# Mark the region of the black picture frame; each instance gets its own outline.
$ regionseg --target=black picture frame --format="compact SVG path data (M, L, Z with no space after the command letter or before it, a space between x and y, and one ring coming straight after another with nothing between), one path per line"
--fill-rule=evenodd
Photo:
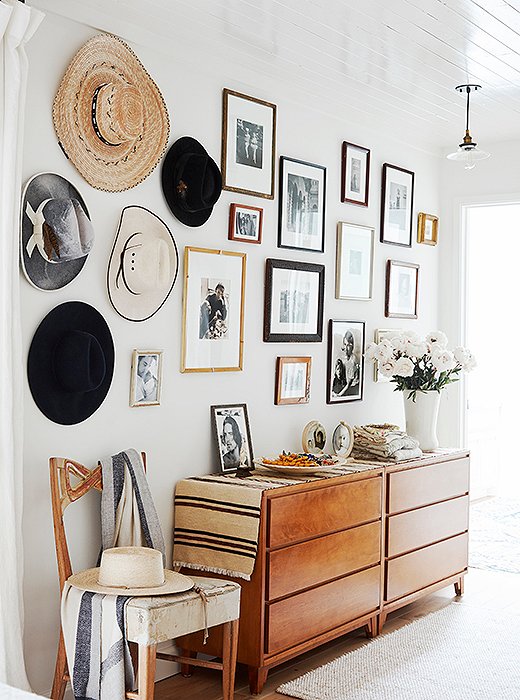
M414 183L415 173L402 167L384 163L382 173L381 206L380 235L380 242L405 247L412 247L412 240L414 195ZM406 198L406 207L400 206ZM406 188L404 194L399 188ZM399 221L404 217L404 222Z
M341 189L341 202L353 204L359 206L368 207L369 199L370 169L370 149L359 145L344 141L342 145L342 166ZM365 161L359 169L361 171L364 166L365 178L360 177L360 173L358 173L358 180L355 187L352 180L357 176L353 169L353 156L357 154Z
M323 334L323 322L325 265L294 261L268 258L266 262L265 277L264 330L264 342L321 342ZM307 277L307 288L293 289L285 288L290 271L296 271L310 273ZM304 296L307 306L299 300L297 304L291 304L289 297L290 292L297 293ZM308 312L312 314L312 319L303 330L306 307ZM298 275L298 283L303 284L305 279L302 275ZM282 271L288 271L285 276ZM273 317L278 312L278 318ZM299 315L294 318L294 313ZM285 300L283 295L286 291Z
M364 389L364 360L365 338L365 321L351 321L330 319L328 330L327 388L327 404L346 403L363 399ZM346 336L349 331L352 338L352 349L349 357L345 343ZM341 363L341 371L337 366Z
M213 433L220 463L220 472L225 473L234 473L237 469L250 470L254 469L254 459L247 405L243 402L234 404L214 405L210 406ZM231 463L232 455L228 460L225 456L232 451L226 451L224 439L224 422L231 424L231 435L238 446L239 456L237 462ZM240 445L238 442L236 429L240 433ZM244 437L247 444L243 450ZM228 417L233 420L228 421Z

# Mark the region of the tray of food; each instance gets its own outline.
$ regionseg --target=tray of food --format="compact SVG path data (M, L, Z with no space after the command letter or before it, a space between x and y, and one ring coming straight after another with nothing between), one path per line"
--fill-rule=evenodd
M309 475L343 465L347 461L340 457L322 453L318 454L285 452L279 454L277 458L271 459L264 457L253 460L256 465L281 473L297 475Z

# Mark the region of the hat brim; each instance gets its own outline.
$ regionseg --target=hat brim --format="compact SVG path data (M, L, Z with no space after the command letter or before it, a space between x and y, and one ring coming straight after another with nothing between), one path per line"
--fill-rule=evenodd
M90 220L90 216L86 204L76 187L65 178L55 173L42 173L34 176L28 181L22 195L20 234L20 258L21 266L26 278L32 286L44 291L53 291L64 287L74 280L83 268L87 260L88 255L78 259L57 263L50 263L43 258L36 246L30 257L27 252L27 244L33 233L33 225L26 212L26 207L29 203L33 210L37 210L42 201L49 199L76 199Z
M117 595L137 597L164 595L173 594L188 591L194 587L194 583L192 579L182 574L174 572L170 570L164 570L165 583L161 586L157 587L143 588L125 588L104 586L98 583L100 567L96 567L73 575L68 579L68 583L78 589L91 592L112 595Z
M105 399L112 381L115 357L114 345L110 330L103 316L94 308L86 303L76 301L64 303L56 307L42 320L33 337L28 355L27 368L29 386L35 403L45 416L57 424L72 425L84 421L96 411ZM74 330L87 332L95 336L103 352L105 363L105 377L97 389L83 393L70 392L60 386L53 371L53 354L58 340L65 334Z
M173 144L168 151L164 159L161 170L161 178L163 194L170 209L176 218L184 224L191 227L197 227L202 225L208 220L212 213L214 205L206 209L200 210L196 212L188 212L180 206L174 180L175 165L181 156L187 153L198 153L206 156L210 158L205 148L195 139L191 137L182 137Z
M108 295L113 306L117 313L127 320L137 322L146 320L155 314L163 305L170 294L177 278L179 263L178 250L174 239L168 227L157 215L143 207L137 206L128 206L123 209L109 261L107 276ZM120 264L121 253L129 236L138 231L150 231L167 244L171 260L169 282L165 287L138 296L129 292L125 286L115 284Z

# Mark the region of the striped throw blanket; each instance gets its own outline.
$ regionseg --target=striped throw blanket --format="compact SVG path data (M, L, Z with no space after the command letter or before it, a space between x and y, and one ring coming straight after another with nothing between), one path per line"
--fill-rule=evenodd
M130 597L116 596L81 591L65 583L61 606L62 625L72 686L75 700L124 700L126 690L131 690L134 684L134 674L125 633L125 606ZM102 549L120 546L146 546L160 550L165 558L164 540L161 527L146 478L141 457L135 450L131 449L101 460L103 483L101 506Z

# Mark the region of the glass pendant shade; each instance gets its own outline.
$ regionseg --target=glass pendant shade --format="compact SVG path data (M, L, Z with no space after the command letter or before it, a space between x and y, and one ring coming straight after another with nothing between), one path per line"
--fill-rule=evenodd
M455 88L459 93L466 93L466 126L465 135L462 142L456 151L447 155L448 159L464 163L465 170L474 168L477 162L490 157L490 153L481 150L473 140L469 130L470 103L469 101L471 92L480 89L480 85L469 84L465 85L460 85Z

